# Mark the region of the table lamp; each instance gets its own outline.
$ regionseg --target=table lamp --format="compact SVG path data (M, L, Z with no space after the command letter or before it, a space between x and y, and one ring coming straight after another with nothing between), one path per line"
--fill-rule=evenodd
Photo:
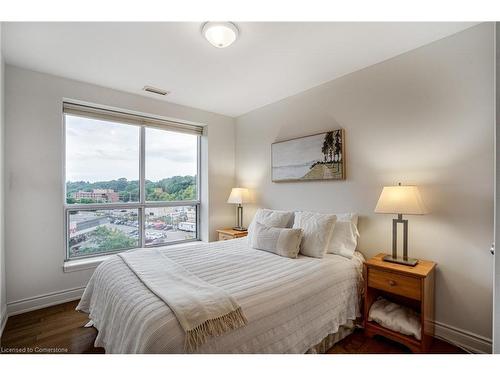
M393 219L392 232L393 230L392 247L392 255L387 255L382 259L386 261L410 266L414 266L418 263L417 259L408 258L408 220L403 220L403 214L426 214L427 210L416 186L402 186L400 182L398 186L392 186L384 187L376 206L375 213L393 214L397 214L397 219ZM403 223L403 258L397 256L397 224Z
M242 204L249 203L250 199L249 198L249 193L248 189L244 188L232 188L231 194L226 202L232 204L237 204L237 215L238 219L237 226L232 228L237 231L244 231L247 229L243 227L243 209Z

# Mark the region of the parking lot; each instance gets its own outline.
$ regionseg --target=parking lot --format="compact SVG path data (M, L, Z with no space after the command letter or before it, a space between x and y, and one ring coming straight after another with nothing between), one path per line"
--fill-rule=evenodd
M96 246L94 233L98 228L103 227L108 228L112 234L120 233L130 240L135 240L136 244L132 247L139 246L139 224L135 212L125 211L121 211L113 215L108 213L104 214L99 212L85 211L82 211L70 216L71 227L70 238L70 252L72 256L87 255L88 249ZM145 245L159 245L193 238L197 237L195 232L176 229L176 225L166 224L156 218L147 217L145 233ZM96 249L95 253L111 251L119 249L111 248L113 249L100 250ZM83 255L81 249L86 249Z

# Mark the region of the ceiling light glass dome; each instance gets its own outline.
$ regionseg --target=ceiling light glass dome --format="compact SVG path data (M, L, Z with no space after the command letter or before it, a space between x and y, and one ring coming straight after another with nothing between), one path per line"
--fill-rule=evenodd
M229 46L237 39L238 35L238 29L233 23L229 22L208 22L203 25L202 33L207 40L214 46L218 48L225 48Z

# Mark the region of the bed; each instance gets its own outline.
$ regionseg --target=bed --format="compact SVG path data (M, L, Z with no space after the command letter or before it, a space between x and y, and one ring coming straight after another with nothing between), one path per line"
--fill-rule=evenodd
M290 259L249 247L247 237L233 240L208 243L198 242L160 248L163 254L179 264L199 278L226 291L238 301L248 321L247 325L210 339L197 349L195 353L293 353L322 352L351 332L354 320L361 314L359 306L363 256L357 252L351 260L338 255L328 254L322 259L300 256L296 259ZM94 346L105 348L106 353L184 353L184 342L185 334L169 306L148 289L118 255L110 257L97 268L90 280L77 309L87 313L98 331Z

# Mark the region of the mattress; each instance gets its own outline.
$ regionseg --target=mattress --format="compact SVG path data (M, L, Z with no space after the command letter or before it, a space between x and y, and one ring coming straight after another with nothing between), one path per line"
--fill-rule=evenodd
M296 259L291 259L248 247L247 237L233 240L208 243L198 242L160 248L163 253L198 277L225 290L238 301L248 321L246 326L229 332L219 337L214 337L198 348L197 353L304 353L322 341L327 335L336 333L342 325L347 324L360 315L359 300L363 258L359 252L351 259L328 253L323 259L300 256ZM120 257L114 255L98 266L88 284L77 309L88 313L98 331L95 347L104 347L107 353L183 353L185 334L170 308L141 282Z

